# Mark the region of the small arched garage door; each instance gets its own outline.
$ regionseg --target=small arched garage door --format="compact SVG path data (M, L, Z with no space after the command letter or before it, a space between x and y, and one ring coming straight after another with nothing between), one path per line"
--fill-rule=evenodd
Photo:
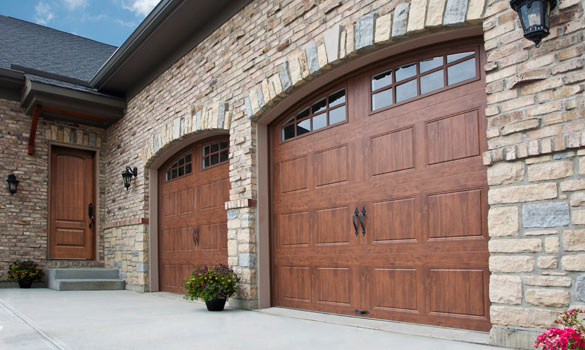
M484 54L480 45L471 43L417 52L392 60L342 81L298 104L270 127L272 167L272 244L273 304L280 306L485 331L489 330L487 203L486 169L482 164L481 153L486 150L484 109L486 100L483 66Z
M228 164L229 142L227 136L198 142L180 151L159 169L159 287L161 291L184 293L184 279L190 275L194 267L200 265L208 265L227 264L227 216L223 205L229 198L229 175Z

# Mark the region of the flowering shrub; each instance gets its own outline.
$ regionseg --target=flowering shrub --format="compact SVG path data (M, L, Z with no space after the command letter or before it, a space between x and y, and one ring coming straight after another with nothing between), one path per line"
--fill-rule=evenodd
M533 346L535 349L544 350L566 350L585 349L585 327L580 318L580 314L585 312L585 310L576 308L572 308L567 311L560 313L555 323L564 327L562 328L551 328L546 330L545 332L538 336Z
M237 292L236 286L239 281L238 277L232 269L225 265L219 265L217 266L204 266L196 267L189 279L186 279L184 287L186 291L185 299L200 299L205 301L228 298Z
M9 267L8 274L8 278L12 280L20 281L26 283L31 283L35 281L41 281L43 277L43 271L35 262L31 261L14 261Z

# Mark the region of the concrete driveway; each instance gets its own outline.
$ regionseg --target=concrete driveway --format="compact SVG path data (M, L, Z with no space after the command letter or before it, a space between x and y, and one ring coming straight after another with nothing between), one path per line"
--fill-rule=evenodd
M208 312L203 304L184 301L178 296L165 293L153 293L141 294L127 291L59 292L47 289L0 289L0 349L13 350L78 349L141 349L305 349L382 349L485 350L497 348L484 345L376 330L377 326L370 326L356 318L280 309L271 309L261 312L228 309L219 313ZM410 327L410 333L421 334L443 334L441 328L414 326L382 321L368 321L373 325L395 324L401 327Z

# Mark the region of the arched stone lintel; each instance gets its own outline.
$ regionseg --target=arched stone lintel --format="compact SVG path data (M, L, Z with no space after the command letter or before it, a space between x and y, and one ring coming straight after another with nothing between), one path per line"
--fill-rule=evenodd
M140 152L143 163L145 167L149 167L156 158L171 146L185 139L190 139L203 138L223 133L228 133L231 125L232 111L229 111L229 105L226 101L212 104L212 107L191 105L190 112L187 117L179 117L169 120L156 130L152 134L146 141Z
M360 17L355 24L345 27L338 24L332 26L321 35L303 47L289 54L277 73L267 77L251 89L244 99L245 114L252 120L256 120L280 100L314 77L324 73L333 67L356 57L360 54L391 45L397 41L401 41L415 35L419 35L445 27L467 25L480 23L483 19L486 6L486 0L412 0L397 5L393 11L383 14L373 12Z

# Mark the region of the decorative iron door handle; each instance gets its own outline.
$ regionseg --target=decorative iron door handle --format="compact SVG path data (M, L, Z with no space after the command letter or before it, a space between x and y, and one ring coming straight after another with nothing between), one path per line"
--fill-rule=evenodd
M196 227L193 232L193 235L192 236L195 246L199 245L198 236L198 230Z
M362 233L364 237L366 233L363 219L366 214L366 210L364 206L362 209L362 212L360 214L360 224L362 229ZM357 209L356 210L357 212ZM357 232L356 233L357 235Z
M353 215L352 220L352 221L355 231L356 238L359 234L358 229L358 226L356 222L356 219L359 214L359 212L357 208L356 208Z
M90 219L90 221L89 228L92 229L94 225L94 220L95 220L93 212L94 212L94 208L92 203L89 203L88 208L88 215Z

